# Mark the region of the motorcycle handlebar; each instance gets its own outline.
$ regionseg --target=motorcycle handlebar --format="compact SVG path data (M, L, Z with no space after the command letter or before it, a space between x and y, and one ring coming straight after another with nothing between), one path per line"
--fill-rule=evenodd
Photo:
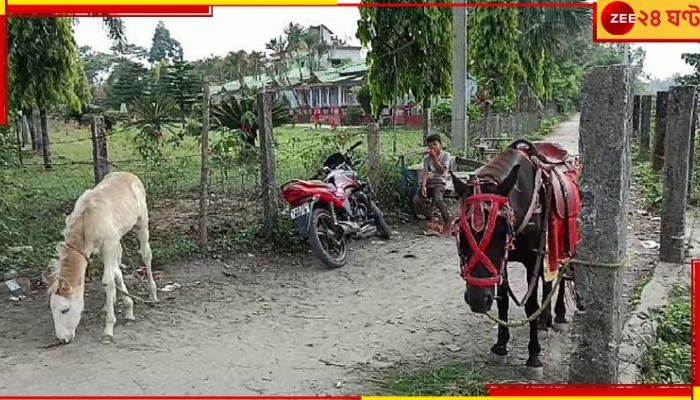
M362 143L361 139L360 141L357 142L351 146L348 150L348 152L350 152L354 150L355 148L359 147Z

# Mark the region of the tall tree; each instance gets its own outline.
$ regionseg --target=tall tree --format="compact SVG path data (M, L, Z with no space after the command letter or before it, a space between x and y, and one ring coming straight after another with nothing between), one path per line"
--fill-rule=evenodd
M284 34L286 35L286 39L287 47L286 52L295 63L299 73L299 79L304 80L301 58L302 60L302 54L307 54L306 44L303 37L304 33L304 28L299 24L290 22L284 30Z
M108 104L113 108L119 109L122 103L129 107L133 102L144 94L148 88L148 84L150 77L149 70L140 62L130 60L126 58L122 58L114 68L107 81Z
M81 99L90 96L83 91L87 88L85 75L78 53L72 30L73 21L69 18L10 18L8 29L8 64L9 75L12 79L13 97L12 103L24 108L33 103L39 109L42 144L42 152L45 169L52 169L48 127L48 113L55 107L61 104L67 104L77 110L81 109Z
M382 104L392 104L395 98L410 93L417 101L422 101L424 114L424 136L430 132L430 118L431 96L448 95L451 90L452 34L452 11L450 7L402 7L398 8L370 7L360 7L360 20L358 24L357 36L363 45L370 48L367 59L369 69L368 79L372 100L372 104L375 109ZM422 0L400 0L401 4L424 4ZM452 3L445 0L434 0L429 3ZM363 0L363 3L372 3L368 0Z
M172 38L169 30L165 26L164 21L158 21L158 22L153 35L151 48L148 54L148 60L151 64L162 61L166 61L170 63L176 60L181 60L183 56L183 51L180 43L176 39Z
M170 87L170 93L176 104L183 128L185 127L186 119L192 112L194 105L199 102L198 96L202 89L202 82L197 75L192 64L188 62L180 60L173 63L168 70Z
M581 0L575 0L574 3L579 3L583 7L523 7L518 9L519 16L518 20L519 30L518 50L525 77L525 82L534 93L541 98L549 99L551 96L552 72L555 65L570 58L575 50L577 39L583 35L589 35L592 27L592 10L587 3ZM534 3L534 0L518 0L522 4ZM550 3L556 0L544 0Z
M483 86L491 97L502 96L511 101L515 99L517 83L525 79L525 75L519 55L517 45L519 37L518 24L518 9L514 7L479 7L474 10L474 22L470 28L473 35L470 39L469 53L470 71L483 81ZM488 3L508 3L508 0L487 0Z

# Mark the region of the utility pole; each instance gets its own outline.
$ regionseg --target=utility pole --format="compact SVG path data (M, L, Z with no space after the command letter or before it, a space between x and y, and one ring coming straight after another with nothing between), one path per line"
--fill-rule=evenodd
M452 147L461 154L465 155L467 149L466 124L466 26L466 7L455 6L453 8L453 31L454 35L453 42L452 83L452 96L451 131ZM460 0L453 0L456 3Z

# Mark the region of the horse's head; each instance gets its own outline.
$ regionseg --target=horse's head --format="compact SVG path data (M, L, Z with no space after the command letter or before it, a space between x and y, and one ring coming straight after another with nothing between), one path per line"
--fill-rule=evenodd
M460 198L460 216L455 221L453 227L457 242L462 277L466 282L465 300L473 312L484 313L490 310L496 294L495 288L503 281L504 268L507 261L507 251L512 248L514 237L514 214L509 202L508 195L515 185L520 166L516 165L501 183L473 177L467 183L452 174L455 190Z
M75 336L76 329L80 322L82 312L84 308L84 285L77 283L72 283L67 279L56 273L50 274L43 273L42 276L43 281L48 287L48 292L50 296L50 306L52 314L56 337L62 342L67 344L71 342ZM65 262L86 263L84 259L69 256L65 260L55 262Z

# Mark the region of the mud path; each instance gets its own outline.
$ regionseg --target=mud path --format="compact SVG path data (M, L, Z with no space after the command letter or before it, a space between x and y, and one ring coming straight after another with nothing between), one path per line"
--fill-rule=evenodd
M409 367L448 359L481 364L495 338L496 326L486 318L470 313L463 301L463 283L459 277L453 238L424 236L416 227L401 227L390 242L372 241L354 242L349 265L337 270L326 270L311 257L276 259L260 255L247 255L222 261L190 262L166 267L159 288L171 281L183 285L172 293L160 293L162 302L153 308L136 303L137 322L125 325L119 314L113 345L99 343L104 317L99 313L104 297L99 281L90 284L85 313L75 341L71 345L45 349L38 348L52 341L53 328L47 300L42 290L17 303L0 298L0 395L323 395L379 393L368 378L390 366L403 365ZM551 333L543 345L546 381L565 381L569 342L568 333ZM504 379L522 380L527 351L527 326L512 329L509 364L496 370ZM551 136L568 147L577 143L578 123L577 116L557 127ZM524 269L513 264L510 278L516 295L521 296L526 289ZM639 240L633 235L628 238L632 252L639 251L639 258L650 258L638 244ZM511 319L525 318L523 310L511 304ZM126 282L131 291L144 295L134 278ZM629 272L628 297L639 271ZM569 313L575 309L569 300Z

